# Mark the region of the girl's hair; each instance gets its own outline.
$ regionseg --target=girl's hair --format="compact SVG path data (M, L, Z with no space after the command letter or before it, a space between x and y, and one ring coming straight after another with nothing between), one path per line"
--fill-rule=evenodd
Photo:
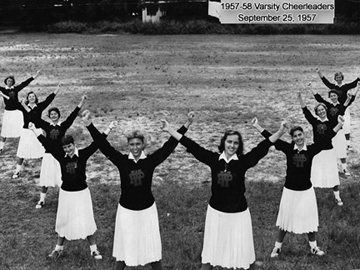
M336 72L334 75L334 80L337 76L341 76L342 80L344 79L344 76L342 72Z
M61 140L61 144L62 146L72 144L74 144L74 140L73 136L69 135L65 135Z
M315 114L318 115L318 111L317 113L318 108L322 106L323 108L324 106L324 108L327 112L327 106L323 103L318 103L314 108Z
M59 109L57 107L53 107L49 109L48 112L48 117L50 117L50 113L53 111L55 111L59 116L60 118L61 115Z
M26 97L26 104L29 104L29 102L28 98L30 94L34 94L35 96L35 103L37 104L38 103L38 99L36 94L32 91L28 92L28 93Z
M295 126L291 128L289 133L292 138L293 136L295 132L295 131L299 131L303 133L304 132L302 127L300 126Z
M7 76L4 81L5 85L6 84L8 79L12 79L13 81L13 86L15 83L15 79L13 75L9 75L11 76Z
M331 93L335 93L339 98L339 92L337 90L333 89L331 89L328 93L328 97L330 97Z
M128 141L128 142L132 139L136 138L140 139L145 145L145 137L142 132L138 130L133 130L135 131L132 131L126 134L125 135Z
M224 151L225 147L225 142L228 136L235 135L237 135L239 139L239 146L237 152L236 152L238 156L239 156L243 155L244 145L243 147L243 142L241 134L237 131L233 130L226 130L222 138L221 139L220 144L218 147L218 148L221 154Z

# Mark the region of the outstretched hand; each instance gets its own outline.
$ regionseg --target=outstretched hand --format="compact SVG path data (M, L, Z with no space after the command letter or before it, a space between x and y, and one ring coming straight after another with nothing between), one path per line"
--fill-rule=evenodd
M287 121L283 120L285 121L282 121L280 125L280 129L282 132L286 132L287 129L289 129L289 125Z
M38 70L34 76L32 77L35 79L41 74L41 70Z
M254 117L251 121L252 126L254 126L258 125L258 121L257 117Z
M92 122L92 116L89 110L84 110L81 116L83 121L85 125L85 126L89 126Z
M169 132L170 128L170 125L167 120L163 119L159 120L162 122L162 128L160 128L164 131Z
M192 111L190 111L187 116L188 116L188 120L191 124L193 122L195 115L196 114Z

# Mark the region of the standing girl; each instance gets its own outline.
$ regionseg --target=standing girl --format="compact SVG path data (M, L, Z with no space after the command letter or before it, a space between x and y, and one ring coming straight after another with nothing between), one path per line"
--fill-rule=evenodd
M60 112L58 108L54 107L48 110L48 116L52 122L50 123L45 121L41 119L38 119L39 121L35 123L36 126L44 130L47 138L52 144L57 145L61 148L61 140L76 118L80 111L84 103L86 96L84 95L81 100L78 106L74 110L67 118L64 122L60 122ZM47 191L49 187L61 186L61 170L60 165L56 159L48 152L46 151L43 157L41 166L39 186L41 187L40 199L36 206L37 210L41 208L45 205L45 200Z
M143 134L137 130L127 135L128 144L130 151L128 154L123 154L114 149L110 144L97 130L91 122L90 113L87 116L88 121L87 125L91 135L98 144L101 151L118 169L120 173L121 185L121 194L118 206L115 226L113 255L116 259L115 270L123 270L126 265L131 266L143 265L151 263L152 269L157 270L162 270L161 259L162 259L161 248L161 241L159 227L158 214L154 197L151 191L152 179L155 168L163 162L173 151L178 143L175 139L171 138L159 149L152 154L146 155L144 151L145 145L145 139ZM185 133L192 122L194 117L193 113L189 113L187 122L184 126L180 128L179 132Z
M349 92L347 95L347 100L342 104L338 102L339 93L335 90L329 90L329 97L331 102L324 100L315 90L311 88L312 93L317 101L326 105L327 107L327 116L332 127L336 126L337 122L337 119L339 115L343 116L347 107L353 101L355 97ZM344 134L344 130L342 127L333 139L332 138L332 143L334 147L337 156L340 160L340 172L345 174L347 176L351 175L350 174L347 168L347 152L346 139Z
M94 217L91 195L86 182L86 163L88 159L98 148L98 144L94 142L84 149L78 149L75 144L73 136L65 135L61 140L61 147L47 139L42 135L40 130L35 128L34 124L30 123L29 127L48 152L52 154L56 160L60 163L62 179L62 183L59 194L58 205L55 230L58 234L56 247L48 256L55 260L63 254L65 239L70 240L87 239L90 245L90 254L95 259L103 259L97 248L95 237L95 233L97 229ZM109 133L113 126L109 126L105 132L105 136Z
M327 141L327 143L324 148L321 152L314 156L311 168L311 180L313 187L326 188L333 188L335 199L336 204L342 207L343 203L340 197L339 185L340 185L339 177L337 167L337 162L336 153L332 145L331 141ZM314 109L316 117L313 115L305 105L300 92L299 91L298 96L300 104L306 119L312 125L313 135L313 140L316 144L326 139L326 135L332 128L331 124L327 117L327 106L321 102L317 104Z
M0 139L0 153L4 152L3 151L6 138L17 138L21 136L21 134L23 123L23 115L19 109L20 105L18 98L18 93L40 75L40 70L36 74L20 84L15 87L15 80L14 76L9 76L5 78L4 82L6 86L0 88L1 93L9 98L4 98L5 108L3 116L2 127Z
M252 228L250 212L248 208L245 196L245 174L248 169L256 165L260 159L266 155L270 146L286 132L286 127L285 122L282 122L280 130L269 138L264 140L248 153L243 155L243 143L241 134L237 131L232 130L226 131L221 140L219 148L220 154L204 149L195 142L172 129L165 120L165 126L164 130L168 132L184 146L197 159L210 167L211 171L212 183L211 189L212 193L209 203L206 216L203 247L202 254L202 270L209 270L218 265L225 268L235 268L254 269L255 265L255 255Z
M28 126L30 122L37 123L41 118L41 114L52 101L60 90L60 84L55 91L51 94L42 102L38 102L38 99L35 93L31 91L27 95L26 100L22 104L20 108L23 114L24 125L22 130L17 152L17 161L16 170L13 176L14 179L19 177L22 167L24 159L35 159L40 158L44 155L45 151L34 135L29 129Z
M353 81L351 83L343 84L344 76L342 72L336 72L334 75L334 79L336 82L336 84L330 83L323 75L317 67L316 71L318 74L323 83L331 90L337 90L338 94L339 95L338 100L340 104L344 104L347 98L348 91L356 87L360 79L359 77L357 78ZM349 149L351 148L350 143L350 125L351 119L350 110L349 106L345 111L344 117L345 121L343 128L346 140L348 150Z
M281 251L284 238L287 232L291 232L297 234L307 233L310 247L310 252L315 255L320 256L326 254L317 246L316 237L316 233L319 225L317 204L314 190L310 178L312 161L313 157L321 151L329 144L331 139L343 125L343 119L339 116L339 123L334 129L329 131L326 138L322 142L318 142L311 145L306 145L303 129L299 126L293 127L290 131L290 135L292 139L291 144L279 139L275 144L276 149L282 151L286 156L287 163L286 178L280 204L276 224L279 228L275 246L271 254L272 258L277 257ZM265 137L269 137L271 134L265 130L259 125L255 118L252 123L255 128Z

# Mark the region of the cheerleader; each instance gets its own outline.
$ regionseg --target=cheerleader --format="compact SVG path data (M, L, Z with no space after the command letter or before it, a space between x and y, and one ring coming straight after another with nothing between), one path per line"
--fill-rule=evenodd
M327 105L327 116L330 122L330 126L335 127L337 119L339 115L343 116L346 109L349 105L355 98L349 91L347 95L347 100L342 105L338 101L339 93L335 90L329 90L329 97L331 102L324 100L315 90L311 88L311 90L317 102ZM340 160L340 172L344 174L345 176L349 176L350 174L347 168L347 153L346 140L343 127L336 135L332 140L333 145L337 156Z
M56 260L63 254L65 239L70 240L87 239L90 245L90 253L93 258L98 260L103 258L96 245L95 233L97 229L94 217L91 196L89 189L86 182L86 163L89 157L98 150L98 145L94 142L87 147L82 149L78 149L75 144L74 139L71 135L65 135L61 140L61 147L53 143L48 139L43 136L40 130L35 128L35 126L32 122L29 127L48 152L52 154L55 159L59 162L61 168L62 182L59 194L58 205L55 230L58 234L57 243L54 249L49 255L50 258ZM108 129L104 132L106 136L114 126L111 124Z
M5 107L3 117L1 134L0 139L0 153L4 152L3 151L6 138L16 138L20 137L23 124L23 117L19 107L18 93L40 75L40 70L36 74L20 84L15 87L15 80L14 76L9 76L5 78L4 82L6 86L4 87L0 87L0 90L4 99Z
M88 129L95 142L97 142L101 151L118 169L120 173L121 185L121 194L118 206L115 225L113 255L116 259L115 270L122 270L127 266L133 266L144 265L150 263L153 270L162 270L161 260L162 258L161 243L157 207L151 189L153 173L156 167L162 163L174 150L178 143L175 139L171 138L159 149L152 154L146 155L144 151L145 145L145 139L143 134L139 131L133 131L127 135L128 145L130 152L127 154L123 154L114 149L110 144L97 130L92 123L89 112L86 117ZM192 122L194 117L193 113L188 113L188 120L184 126L180 128L179 133L185 133Z
M87 96L84 95L81 100L78 106L74 110L67 118L64 122L60 122L60 112L58 108L54 107L48 110L48 116L52 122L50 123L41 119L35 123L35 125L45 131L46 138L53 143L61 147L61 140L62 138L75 120L81 109ZM48 152L45 152L42 161L40 176L39 186L41 187L40 199L36 205L36 209L42 208L45 204L45 200L47 191L49 187L61 186L61 170L60 165L56 159Z
M243 143L241 134L237 131L233 130L226 131L221 140L219 148L220 154L205 149L190 139L180 134L170 127L165 120L165 126L164 130L168 132L184 146L197 159L210 167L211 171L212 183L211 189L212 193L207 210L202 255L202 270L209 270L216 266L220 266L226 268L235 268L254 269L255 265L255 253L250 212L248 208L245 196L245 174L248 169L256 165L260 159L266 155L270 146L279 138L283 135L286 130L286 123L282 122L279 131L267 139L261 142L247 154L243 154Z
M327 145L324 145L324 150L314 156L311 168L311 180L313 187L326 188L333 188L333 191L337 205L342 206L343 203L340 197L339 185L340 185L339 177L337 167L337 162L336 153L332 145L331 141L327 141ZM332 127L327 117L327 107L324 103L319 103L315 106L314 110L316 115L316 118L305 105L305 104L299 91L298 96L300 104L306 119L312 125L313 133L313 141L316 143L320 143L321 141L326 139L326 135Z
M334 79L336 82L336 84L330 83L323 75L317 67L316 71L318 74L323 83L331 90L333 89L338 91L339 95L339 96L338 100L340 104L344 104L347 98L347 95L348 91L356 87L360 79L359 77L354 80L353 82L345 84L343 84L344 76L342 72L336 72L334 75ZM351 149L350 142L350 120L351 122L350 108L348 107L345 111L344 117L345 121L344 125L343 127L347 145L347 149Z
M290 135L292 139L292 143L288 143L279 139L275 144L275 148L281 151L286 155L287 165L285 183L280 203L276 224L279 228L276 242L271 254L271 258L277 257L281 251L284 238L287 232L291 232L297 234L307 233L309 241L310 249L311 254L321 256L325 254L317 245L316 238L316 233L318 229L318 209L314 190L310 178L312 161L313 157L325 148L330 143L331 137L335 136L336 132L339 131L343 124L343 118L339 115L338 124L333 129L328 132L326 138L321 142L317 142L311 145L305 144L305 136L303 130L300 126L293 127L290 131ZM271 134L265 130L259 125L255 118L252 122L254 127L265 137L269 137Z
M24 159L35 159L40 158L45 154L45 150L42 146L38 141L34 135L28 128L29 122L37 123L41 118L41 114L52 101L60 90L60 84L55 91L51 94L42 102L38 102L38 99L35 93L32 90L28 93L26 98L21 104L22 106L18 108L22 110L24 123L19 142L17 153L17 161L16 170L12 178L15 179L19 177L22 170L23 164Z

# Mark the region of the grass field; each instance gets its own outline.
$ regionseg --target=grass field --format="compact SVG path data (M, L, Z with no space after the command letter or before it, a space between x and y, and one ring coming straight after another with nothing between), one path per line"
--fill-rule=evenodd
M196 112L195 122L186 134L203 146L215 151L224 130L230 127L238 129L243 135L246 152L263 139L249 123L255 115L262 125L271 131L276 131L281 120L286 119L292 124L303 124L310 143L312 139L310 125L306 122L296 98L298 91L302 91L305 103L313 108L315 101L306 86L310 83L325 97L327 90L316 74L315 68L319 67L325 76L332 80L334 72L341 70L347 83L360 76L358 67L360 40L358 36L258 36L195 35L178 36L35 34L0 35L1 78L13 73L18 84L41 69L43 74L22 92L22 98L30 90L36 91L41 101L60 83L64 86L51 106L58 106L65 118L78 103L83 93L89 96L85 105L96 117L93 123L102 130L111 120L118 120L121 126L108 136L108 140L121 151L126 151L126 142L123 135L129 127L139 127L148 134L147 152L155 151L169 136L161 131L160 119L165 117L175 127L185 122L187 112L191 110ZM0 160L0 269L67 269L112 269L114 262L112 255L113 231L117 204L120 194L119 176L114 166L98 151L88 161L88 183L91 191L98 230L96 234L98 247L105 258L99 262L91 260L87 241L73 241L65 243L66 255L54 263L46 258L56 244L55 222L58 190L49 189L46 207L40 210L35 209L40 190L37 184L40 167L40 160L27 161L22 178L12 180L18 139L9 139ZM247 199L252 216L256 256L264 264L258 269L317 269L360 269L359 247L360 241L359 221L360 171L359 159L360 145L359 101L352 104L352 145L354 149L349 155L350 178L341 178L341 194L345 205L341 208L335 205L331 190L317 190L320 224L317 241L327 254L320 258L310 256L306 235L288 235L285 239L282 256L272 261L269 255L273 247L276 234L275 222L285 175L285 156L274 149L254 168L247 172ZM181 145L155 172L153 189L158 208L162 236L164 269L180 270L200 269L200 258L206 207L210 194L209 169L189 155ZM89 144L92 139L78 118L69 132L74 134L80 148ZM148 266L128 269L152 269ZM282 139L290 140L288 134Z

